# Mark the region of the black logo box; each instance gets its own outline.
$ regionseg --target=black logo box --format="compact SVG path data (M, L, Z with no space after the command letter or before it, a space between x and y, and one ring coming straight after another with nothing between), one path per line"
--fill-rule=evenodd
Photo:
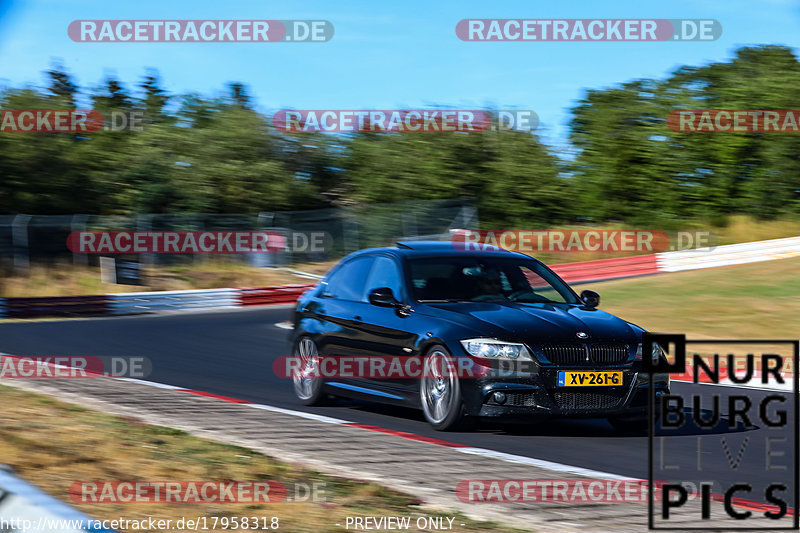
M642 340L642 352L643 372L647 372L649 376L648 488L648 529L656 531L720 531L720 527L654 527L654 487L653 456L655 425L655 395L653 377L655 373L684 373L686 362L686 344L756 344L787 345L793 347L793 356L794 464L794 506L793 525L772 528L754 527L728 528L732 531L797 531L800 527L800 493L796 482L800 476L800 398L800 385L798 367L800 356L800 340L740 339L687 340L684 334L670 334L644 333ZM654 365L651 355L654 343L668 351L674 345L674 362L671 364L660 361Z

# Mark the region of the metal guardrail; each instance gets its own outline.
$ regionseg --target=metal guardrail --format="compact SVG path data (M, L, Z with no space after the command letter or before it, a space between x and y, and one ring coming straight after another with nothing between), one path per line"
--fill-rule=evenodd
M568 283L579 283L593 281L606 280L657 273L659 271L655 254L619 258L553 265L551 268Z
M44 297L20 298L6 298L4 304L5 316L9 318L29 318L53 316L61 316L65 317L106 315L108 311L107 295L93 295L88 296Z
M293 285L240 289L240 300L242 306L284 303L292 303L296 301L302 293L314 286L314 284L303 284L301 285Z
M234 288L123 293L103 295L32 298L0 298L0 318L70 317L83 316L122 315L152 312L224 309L253 305L292 303L305 291L314 286L312 283L292 285L238 289Z
M108 297L110 314L115 315L131 314L154 311L189 310L199 310L232 308L240 306L239 289L224 288L218 289L166 291L127 293L110 294Z
M704 248L658 253L658 264L660 272L673 272L742 264L795 257L800 256L800 237L785 238L720 246L713 248Z
M728 266L795 257L800 257L800 237L785 238L743 243L707 248L673 251L615 259L592 261L555 265L551 268L569 283L605 280L657 273L672 272Z
M216 289L126 293L106 295L39 298L0 298L0 317L79 316L93 316L107 314L119 315L159 311L204 310L232 308L254 305L292 303L315 284L296 284L292 285L236 289L232 288ZM789 238L721 246L711 249L699 249L667 252L621 258L554 265L552 269L569 283L578 283L623 278L641 275L748 263L800 256L800 237Z

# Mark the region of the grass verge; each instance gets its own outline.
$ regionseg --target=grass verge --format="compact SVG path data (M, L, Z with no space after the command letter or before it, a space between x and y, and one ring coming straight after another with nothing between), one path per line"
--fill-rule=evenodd
M26 275L14 274L0 278L0 297L33 297L91 295L132 292L221 288L255 287L294 284L315 283L314 279L297 275L287 269L250 267L246 265L210 260L182 266L156 267L143 269L143 285L137 286L102 283L99 268L80 267L65 263L49 266L33 266ZM297 265L291 269L323 276L334 262Z
M414 524L418 516L455 517L452 531L469 532L479 531L512 532L519 531L493 523L470 520L460 514L432 513L422 509L416 498L374 484L330 476L278 461L247 449L197 438L175 429L146 425L135 419L104 414L40 395L0 385L3 405L14 407L0 410L0 459L14 469L15 473L57 498L73 505L96 519L120 519L139 520L149 517L177 520L182 517L192 518L201 516L212 517L279 517L279 531L302 532L325 532L342 531L347 516L409 516ZM309 503L235 504L72 503L67 493L73 481L124 481L165 480L188 481L211 480L278 481L290 488L297 484L324 483L324 502ZM130 531L164 533L156 529L139 529Z
M689 338L755 338L794 339L798 337L797 318L800 314L800 257L743 265L657 275L580 285L578 289L591 288L601 293L601 308L654 332L673 333L686 333Z

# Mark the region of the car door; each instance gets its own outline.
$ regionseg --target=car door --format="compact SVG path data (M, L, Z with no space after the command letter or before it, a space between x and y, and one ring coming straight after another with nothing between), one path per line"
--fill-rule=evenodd
M347 261L338 267L331 275L320 292L316 314L320 324L317 342L320 356L350 356L359 354L361 350L357 348L362 344L361 329L355 326L361 321L364 310L368 307L363 298L365 282L373 260L373 256L358 256Z
M402 365L402 369L416 368L405 364L409 357L414 356L414 347L418 338L417 329L420 319L411 312L404 312L394 308L376 306L368 303L369 292L378 288L390 288L397 300L407 305L408 297L400 265L391 255L376 255L365 283L363 301L367 307L361 315L362 320L352 326L359 329L359 348L366 354L381 356L384 362L383 369L388 372L392 360L397 359ZM410 379L397 376L390 378L385 377L387 373L377 372L376 375L370 375L364 380L374 386L383 389L396 389L404 391L414 391L417 383L416 379Z

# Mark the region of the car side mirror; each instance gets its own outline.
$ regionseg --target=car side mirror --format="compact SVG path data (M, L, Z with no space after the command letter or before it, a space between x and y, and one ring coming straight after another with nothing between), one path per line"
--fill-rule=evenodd
M586 307L593 308L598 308L600 301L600 297L598 293L593 291L585 290L580 293L580 298L584 303Z
M370 291L368 296L368 300L370 304L381 307L397 307L401 304L395 297L391 289L387 287L380 288L377 288Z

